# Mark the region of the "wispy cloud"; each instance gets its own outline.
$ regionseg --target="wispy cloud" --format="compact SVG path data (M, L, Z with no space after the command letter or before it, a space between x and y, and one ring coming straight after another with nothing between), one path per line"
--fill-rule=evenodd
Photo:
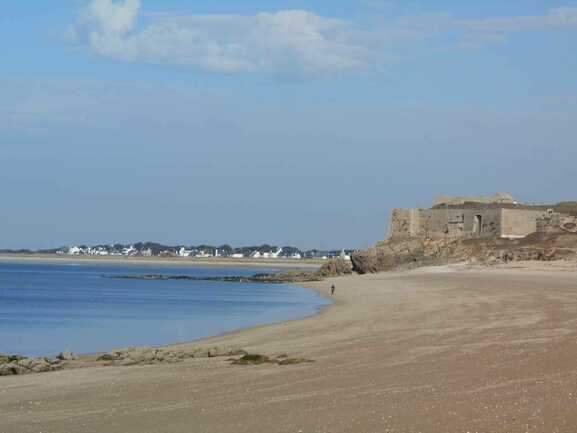
M466 29L477 32L500 33L506 33L518 31L533 30L561 29L566 28L577 28L577 7L552 8L547 14L538 16L522 16L502 18L491 18L476 20L456 20L455 23Z
M86 44L98 55L124 61L168 65L221 73L247 73L258 72L276 75L320 75L377 68L395 59L412 56L419 51L419 43L433 41L426 49L434 48L482 46L506 42L508 34L517 31L577 28L577 8L556 8L540 16L525 16L471 20L460 20L445 14L404 17L366 24L322 16L303 10L285 10L272 13L264 12L252 16L236 15L194 15L172 16L147 13L148 24L138 26L138 19L141 12L141 0L91 0L81 14L72 32L76 40Z

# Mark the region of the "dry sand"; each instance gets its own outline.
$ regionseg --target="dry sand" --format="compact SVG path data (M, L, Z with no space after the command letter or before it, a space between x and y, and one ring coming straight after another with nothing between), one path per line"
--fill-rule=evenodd
M245 367L233 366L223 358L191 360L178 364L131 367L99 367L0 379L0 433L69 433L92 432L122 433L271 432L356 432L360 433L399 432L477 433L502 432L576 433L577 427L577 268L562 271L526 269L502 269L451 267L335 279L337 303L319 315L305 320L263 327L208 340L206 344L239 344L253 352L271 355L283 353L313 359L316 363L291 366L266 365ZM326 294L332 280L309 285Z

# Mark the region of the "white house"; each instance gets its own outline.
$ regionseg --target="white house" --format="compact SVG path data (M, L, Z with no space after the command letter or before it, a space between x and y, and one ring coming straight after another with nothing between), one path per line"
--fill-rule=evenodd
M136 255L137 251L132 244L130 247L127 247L123 248L122 253L122 255L127 256L132 256Z
M191 250L187 250L185 247L181 247L178 253L178 256L181 257L188 257L190 256L192 252Z
M72 246L74 247L70 247L67 253L69 255L79 255L83 253L83 251L80 247L76 246Z
M244 258L244 254L240 253L233 253L231 256L231 258L234 258L239 259Z

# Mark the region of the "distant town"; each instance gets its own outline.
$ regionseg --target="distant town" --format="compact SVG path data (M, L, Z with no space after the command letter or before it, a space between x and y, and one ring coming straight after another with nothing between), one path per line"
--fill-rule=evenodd
M116 244L88 246L84 245L76 245L63 247L55 249L35 250L0 250L0 253L25 254L51 254L75 256L113 256L136 257L163 257L218 258L242 259L246 258L259 259L292 259L296 260L307 259L327 260L337 258L350 260L350 255L358 250L351 249L329 250L320 250L316 249L304 250L295 247L287 246L282 247L265 244L260 246L232 247L230 245L212 246L207 245L193 246L178 245L174 247L151 242L140 242L133 244Z

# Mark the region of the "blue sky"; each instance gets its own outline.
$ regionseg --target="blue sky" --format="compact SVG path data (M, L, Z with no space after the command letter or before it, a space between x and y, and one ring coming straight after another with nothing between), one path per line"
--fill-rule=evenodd
M150 240L172 243L216 243L248 244L264 242L322 248L365 247L384 237L390 207L428 206L435 195L511 192L520 200L537 202L575 199L577 143L577 1L384 1L199 1L24 0L3 3L0 13L0 219L0 248L22 247L43 248L75 243Z

